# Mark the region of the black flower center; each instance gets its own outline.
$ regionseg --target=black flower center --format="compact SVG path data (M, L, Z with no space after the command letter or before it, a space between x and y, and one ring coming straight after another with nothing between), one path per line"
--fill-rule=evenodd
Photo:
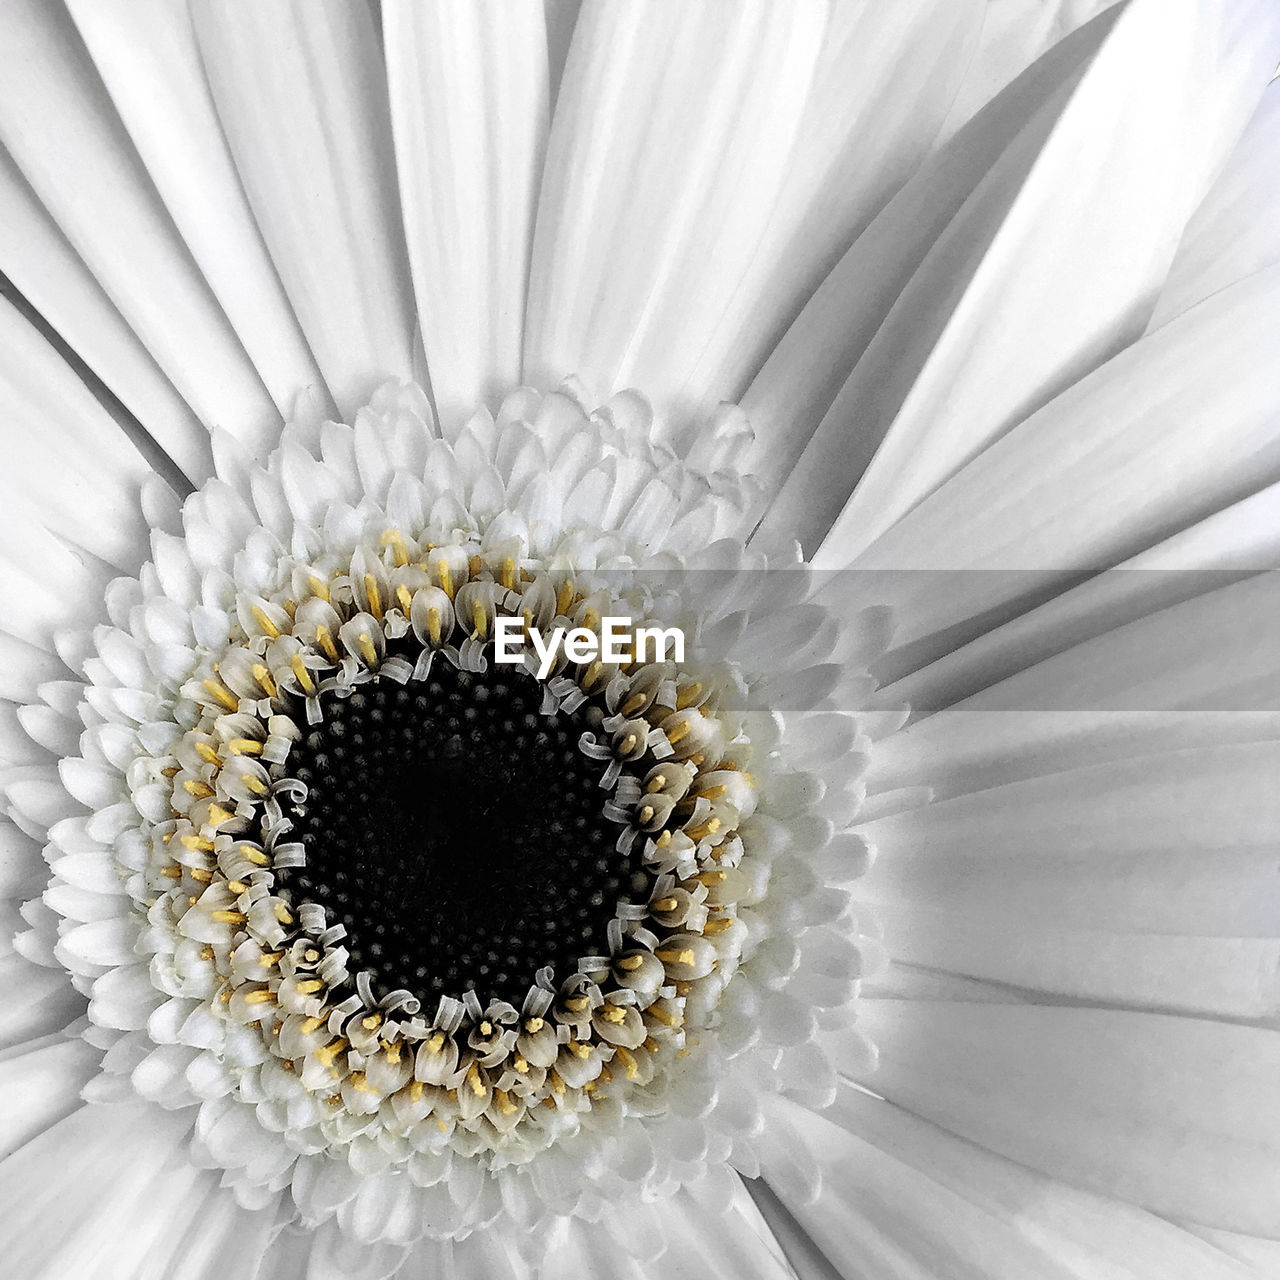
M558 981L571 974L582 956L610 953L606 932L618 900L649 890L638 852L622 854L616 847L622 828L603 814L602 763L584 755L577 742L590 723L589 711L541 713L543 685L521 671L494 669L474 675L438 659L428 679L403 685L377 678L345 698L323 694L324 720L291 751L289 771L310 789L293 816L306 850L306 866L282 875L282 884L294 899L324 905L329 922L346 926L352 973L367 968L386 990L405 988L422 998L428 1015L438 994L460 996L468 989L519 1004L539 969L552 965Z

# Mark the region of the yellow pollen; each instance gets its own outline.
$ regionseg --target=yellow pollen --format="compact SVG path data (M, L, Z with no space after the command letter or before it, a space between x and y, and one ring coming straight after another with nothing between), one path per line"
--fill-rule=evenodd
M483 1096L485 1092L485 1086L480 1076L479 1071L475 1064L472 1064L467 1073L466 1077L467 1083L473 1094L477 1096Z
M706 935L714 935L722 933L731 928L735 922L734 919L726 917L709 921L704 925L703 932Z
M659 1044L651 1035L644 1040L643 1045L646 1050L651 1053L657 1053L660 1047Z
M304 959L306 963L313 964L319 961L320 957L320 952L313 948L308 948L304 954Z
M698 794L710 800L714 800L726 792L727 788L724 784L719 784L698 792Z
M655 953L664 963L688 965L693 964L695 959L695 952L691 949L678 949L669 948Z
M512 1061L512 1068L519 1074L526 1074L529 1069L529 1064L526 1059L521 1056L516 1056Z
M698 826L687 828L685 832L692 840L699 840L718 831L721 824L719 819L713 817L705 823ZM723 873L709 873L715 875L719 875L723 879Z
M408 553L407 546L403 537L397 529L388 529L383 532L380 541L383 546L390 546L397 566L405 566L408 562Z
M239 911L231 910L223 910L214 910L211 914L211 919L217 923L237 924L244 923L247 918L245 914Z
M308 1017L302 1024L301 1029L302 1033L308 1036L313 1034L324 1025L327 1019L323 1017Z
M358 638L358 643L361 653L368 665L373 666L377 665L377 652L371 636L366 632L361 632Z
M619 962L619 966L626 971L633 972L639 969L643 964L643 957L639 955L631 955L622 958Z
M687 720L683 720L670 731L665 733L669 744L673 746L679 743L690 732L690 722Z
M428 633L431 644L438 647L441 643L442 631L442 622L439 608L434 606L428 609Z
M653 910L662 913L674 911L679 905L678 899L669 896L656 900L652 905Z
M250 610L252 616L264 633L270 638L274 639L279 637L281 633L279 629L260 605L253 605Z
M215 793L214 789L203 782L195 779L186 779L183 784L185 790L193 796L199 799L212 797Z
M414 1102L420 1101L425 1090L425 1086L423 1082L415 1080L409 1085L409 1093L410 1099Z
M279 922L286 925L290 925L295 921L293 916L283 902L277 901L274 906L274 913Z
M658 848L665 849L670 845L672 837L670 830L663 830L657 837L655 843Z
M220 765L221 761L217 753L209 743L202 741L197 741L195 745L196 752L201 758L207 762L216 765Z
M473 632L472 639L484 639L487 634L487 620L482 602L478 599L473 601L472 608Z
M204 868L191 868L190 873L191 877L199 883L208 884L212 882L213 878L213 872Z
M599 680L604 670L603 665L597 658L589 665L580 682L584 689L589 690L594 687Z
M329 629L323 625L318 625L316 631L316 643L329 661L336 664L340 661L340 656L336 647Z
M631 752L635 747L638 741L636 733L628 733L624 739L620 747L620 751L625 754Z
M210 679L205 679L202 686L211 696L229 710L234 712L238 710L238 702L232 693L221 684Z
M318 979L306 979L297 982L296 987L297 991L302 994L313 994L323 989L324 983Z
M166 866L161 869L161 874L168 878L175 879L181 878L183 871L182 865L172 864Z
M574 594L573 588L571 583L565 582L561 587L557 594L556 609L559 615L566 615Z
M373 1088L367 1084L365 1073L360 1071L355 1071L350 1073L348 1078L352 1086L356 1091L370 1093L374 1092Z
M253 1005L271 1003L275 1003L276 998L274 993L268 989L259 989L248 992L245 996L245 1003Z
M516 565L515 560L511 557L507 557L503 562L501 573L501 582L504 588L508 590L512 590L515 584L516 572Z
M434 1054L438 1054L442 1051L446 1038L444 1033L437 1031L427 1040L427 1046L430 1052Z
M384 1048L386 1059L393 1064L400 1062L402 1047L399 1041L393 1041L386 1044Z
M506 1115L514 1114L518 1109L516 1105L512 1102L507 1092L500 1089L496 1091L495 1095L499 1109Z
M344 1038L340 1037L327 1045L314 1050L314 1056L325 1066L330 1065L335 1057L347 1047L347 1042Z
M378 621L382 621L383 613L381 596L377 581L370 572L363 575L363 584L369 607L369 611Z
M407 618L411 612L412 604L412 596L407 587L402 584L396 588L395 596L404 616Z
M300 686L305 694L311 695L316 692L316 686L306 667L301 654L294 654L290 661L290 666Z
M277 688L267 667L260 663L254 663L251 668L251 674L261 687L271 697L275 697L277 693Z
M194 834L187 834L181 837L180 843L191 852L202 851L212 851L214 847L213 842Z
M607 1064L602 1066L600 1074L596 1083L602 1084L606 1084L612 1081L612 1073Z
M667 783L666 775L658 774L646 785L646 793L651 794L663 790Z
M641 809L638 816L641 825L645 825L651 821L655 815L656 811L652 805L645 804Z
M235 815L217 804L212 804L209 809L208 824L216 828L233 819Z
M236 880L227 881L227 889L234 895L238 896L246 892L248 887L243 882Z
M564 1003L566 1008L572 1012L579 1013L584 1011L590 1006L590 999L586 996L578 996L567 999Z
M447 560L442 557L436 560L436 567L440 582L441 589L452 599L454 595L454 588L452 574Z
M468 564L469 573L471 578L478 578L483 569L483 561L479 554L475 554L470 557Z
M591 1053L591 1046L582 1042L572 1041L568 1041L565 1047L576 1056L581 1059L585 1059L589 1057Z
M601 1016L608 1022L614 1024L622 1023L625 1019L626 1015L626 1010L620 1007L606 1004L601 1012Z
M363 1018L361 1024L364 1029L372 1031L378 1029L382 1023L382 1019L381 1015L375 1013Z
M492 1035L493 1031L492 1024L486 1020L479 1025L479 1032L482 1037L488 1037Z
M531 1034L535 1034L540 1031L545 1024L541 1017L532 1017L525 1021L525 1030Z
M677 697L677 710L684 710L697 701L703 687L700 682L696 682L679 693Z
M329 588L325 581L318 576L313 574L308 576L308 585L313 595L327 602L330 600L330 593Z
M236 754L253 755L261 755L263 748L263 744L254 739L246 738L233 738L228 743L229 750Z
M640 693L635 693L621 706L620 713L625 717L629 717L641 709L645 702L645 695Z
M727 879L727 873L722 870L703 872L696 878L703 884L709 886L722 883Z
M268 794L270 788L265 782L254 774L248 773L243 775L244 784L250 791L259 796Z
M283 956L283 952L278 951L274 952L265 952L260 955L258 962L261 967L268 968L273 968L280 961Z
M683 1019L673 1015L660 1005L656 1003L649 1007L646 1013L653 1016L656 1020L671 1028L681 1025Z
M206 944L201 950L200 955L201 959L208 961L213 961L216 957L216 953L211 945Z
M559 1073L553 1069L550 1073L550 1081L553 1091L556 1095L563 1096L566 1090L565 1084Z
M627 1079L634 1080L638 1078L639 1074L638 1066L634 1054L619 1045L616 1049L616 1056L624 1065Z

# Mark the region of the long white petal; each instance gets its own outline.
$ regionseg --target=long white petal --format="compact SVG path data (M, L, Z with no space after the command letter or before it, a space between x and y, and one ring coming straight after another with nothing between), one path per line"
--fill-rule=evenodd
M842 556L867 545L938 485L1033 410L1139 336L1147 323L1184 226L1257 105L1280 46L1280 9L1250 0L1202 6L1195 0L1138 0L1126 7L1042 146L1024 158L1014 149L987 175L927 257L887 316L774 506L799 506L805 513L796 529L811 546L831 521L829 540ZM855 493L839 510L816 500L816 477L855 466L868 449L873 452Z
M641 387L666 413L679 416L673 402L755 250L780 189L817 58L826 12L821 4L754 0L730 12L715 6L687 6L671 0L644 6L608 0L581 9L551 131L534 245L525 346L525 378L537 385L556 386L568 373L578 374L596 399L630 385Z
M1280 1066L1280 1034L1271 1029L1164 1015L1091 1007L866 1000L859 1024L878 1046L880 1065L868 1082L877 1093L965 1138L1057 1178L1121 1198L1157 1213L1251 1234L1274 1236L1280 1227L1280 1115L1273 1081Z
M215 113L186 6L159 0L72 0L69 8L147 171L211 290L217 298L281 413L288 415L299 390L319 384L319 375L256 227ZM252 444L262 447L272 442L266 433Z
M766 1184L759 1193L767 1218L787 1243L801 1280L828 1280L835 1274L890 1280L1155 1280L1184 1276L1204 1280L1255 1280L1254 1273L1194 1234L1121 1202L1067 1186L1000 1157L879 1100L845 1088L832 1111L818 1117L780 1099L770 1117L813 1151L822 1175L820 1196L811 1204L784 1193L779 1199Z
M413 0L387 0L383 15L389 89L406 238L437 413L446 427L457 428L483 403L496 410L502 395L520 382L526 287L533 221L548 126L549 70L542 0L454 0L425 6Z
M340 0L267 0L248 6L217 0L201 0L191 6L201 51L221 121L264 240L330 392L344 415L353 413L385 378L411 378L414 319L403 237L399 221L385 79L378 34L369 7Z
M218 425L253 438L262 425L279 421L279 415L146 176L64 9L35 0L9 0L4 9L5 39L0 44L0 139L64 234L178 390L207 426Z

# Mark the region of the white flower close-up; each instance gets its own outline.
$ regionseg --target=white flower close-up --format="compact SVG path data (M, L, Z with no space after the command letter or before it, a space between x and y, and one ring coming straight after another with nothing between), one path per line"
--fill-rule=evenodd
M0 1271L29 1280L649 1280L1273 1280L1280 1275L1280 143L1280 4L1247 0L0 0L0 1087Z

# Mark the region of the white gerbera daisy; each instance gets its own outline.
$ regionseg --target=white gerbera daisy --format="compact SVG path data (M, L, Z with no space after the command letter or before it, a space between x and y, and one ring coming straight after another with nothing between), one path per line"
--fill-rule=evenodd
M3 794L0 1186L8 1267L33 1277L744 1276L1248 1280L1280 1274L1276 875L1280 480L1280 240L1264 212L1278 185L1280 10L1266 0L796 2L448 0L7 0L0 43L0 401L6 413L0 676Z

